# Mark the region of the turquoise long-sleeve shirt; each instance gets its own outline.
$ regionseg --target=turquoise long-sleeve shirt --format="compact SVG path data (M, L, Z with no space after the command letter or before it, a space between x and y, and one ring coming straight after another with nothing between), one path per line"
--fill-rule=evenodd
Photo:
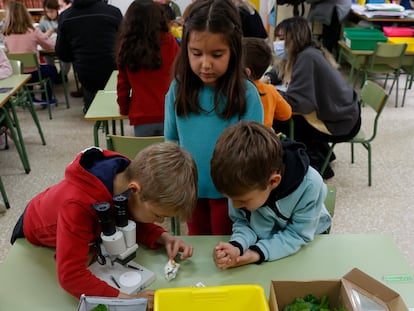
M210 162L216 142L221 133L230 125L235 124L241 120L251 120L263 123L263 109L257 89L251 82L246 80L246 100L247 104L246 111L243 115L236 115L227 120L220 117L214 110L214 88L209 86L204 86L199 93L199 103L204 112L198 114L192 113L186 117L177 115L174 105L176 94L175 95L176 84L175 79L171 84L168 92L166 96L165 109L164 134L166 141L175 141L192 155L197 165L198 173L198 194L199 198L208 198L215 199L224 197L216 189L212 181L210 173ZM224 106L226 98L223 99L222 106Z

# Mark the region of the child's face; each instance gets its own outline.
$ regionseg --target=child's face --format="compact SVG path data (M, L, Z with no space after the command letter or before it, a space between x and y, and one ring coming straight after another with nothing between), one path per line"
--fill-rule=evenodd
M162 223L166 217L173 217L177 214L174 212L172 212L164 208L160 207L153 203L149 201L144 200L141 194L137 192L133 192L130 196L128 200L128 211L130 218L136 221L144 223Z
M51 9L45 8L45 13L50 20L56 20L58 15L58 11L54 9Z
M192 70L202 81L206 85L214 86L219 78L225 74L227 70L231 54L230 48L223 34L219 33L211 33L206 31L202 32L192 31L189 36L187 50L189 57L189 62Z
M236 208L243 208L250 211L253 211L257 209L263 205L266 201L269 196L271 191L270 187L268 187L264 190L260 190L258 189L247 192L243 194L244 195L228 197L232 202L233 207Z
M269 181L265 189L255 189L244 193L244 194L236 196L230 196L224 195L231 200L234 208L243 208L250 211L254 211L261 207L265 203L269 196L271 191L277 187L280 183L281 179L281 174L273 173L269 179Z

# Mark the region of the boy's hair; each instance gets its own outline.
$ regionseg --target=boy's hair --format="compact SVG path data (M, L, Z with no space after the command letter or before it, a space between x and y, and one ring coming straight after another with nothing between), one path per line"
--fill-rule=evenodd
M162 142L153 144L140 151L127 168L126 173L129 180L134 180L138 181L141 187L143 196L146 200L160 207L177 212L184 220L191 218L192 211L196 204L198 188L197 189L198 179L197 170L195 162L189 153L176 144L171 142Z
M242 31L240 16L237 7L233 4L231 0L197 0L192 4L184 23L180 53L178 54L174 70L174 77L177 83L175 107L179 116L186 116L192 113L198 114L203 112L200 107L198 98L199 90L203 87L203 83L199 77L192 71L189 61L188 50L189 37L192 32L209 32L215 34L222 34L229 46L231 53L227 71L223 76L219 78L215 86L215 102L216 112L225 119L229 119L235 115L242 115L246 109L246 101L245 96L246 88L243 74L241 45ZM225 95L227 103L223 108L219 103Z
M162 64L161 51L161 47L162 33L169 33L169 22L164 9L161 4L152 0L136 0L131 3L126 12L120 27L118 46L117 62L120 67L126 66L133 72L142 69L147 69L152 70L160 68Z
M33 20L25 5L19 1L10 1L5 4L6 9L6 13L3 25L2 30L3 35L18 34L24 34L30 29L34 30Z
M272 62L272 52L269 45L262 39L258 38L250 37L244 37L242 41L243 53L243 60L244 68L249 68L251 73L249 78L253 80L257 80L261 78L269 66Z
M228 127L221 135L217 141L211 161L211 176L215 186L218 191L228 196L237 196L253 190L264 190L268 185L271 174L276 173L283 175L284 171L283 152L281 141L273 130L260 123L253 121L240 121L238 124Z
M43 3L43 8L46 9L46 8L49 9L59 10L60 6L59 5L58 0L44 0Z

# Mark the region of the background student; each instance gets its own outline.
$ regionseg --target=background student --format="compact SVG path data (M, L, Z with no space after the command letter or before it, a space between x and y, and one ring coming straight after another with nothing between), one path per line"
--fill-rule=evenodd
M172 67L179 48L175 39L169 31L169 22L162 5L152 0L135 0L128 8L121 24L119 38L117 60L118 72L117 89L117 101L122 115L128 115L130 122L134 127L134 136L164 136L164 121L165 97L172 79Z
M25 5L19 1L11 1L6 3L5 17L2 29L5 47L9 53L30 53L35 52L39 58L38 44L45 50L53 50L55 47L55 42L37 28L34 27L32 18ZM57 75L57 71L55 65L44 64L40 64L40 70L43 78L48 78L55 79ZM25 67L23 72L32 74L32 76L28 83L39 81L37 67ZM49 104L55 104L55 100L53 99L51 86L48 84L47 89L49 101ZM42 102L33 97L35 104L43 104L46 95L42 94Z
M234 223L233 232L228 242L219 242L212 253L217 268L225 269L253 263L259 264L265 261L273 261L294 254L304 245L313 240L315 235L327 231L331 223L331 218L324 205L327 189L319 173L309 166L309 159L302 144L292 141L281 142L277 135L272 129L256 122L241 121L225 130L217 141L211 161L211 175L217 189L229 199L229 214Z
M197 189L197 172L194 161L187 152L174 143L165 142L152 145L141 151L132 161L117 153L93 147L78 154L65 170L65 178L60 182L50 187L36 196L31 200L14 228L11 244L18 238L25 238L34 245L56 248L56 260L58 280L63 289L79 299L80 295L128 298L135 297L148 298L152 304L154 291L150 290L140 292L134 295L128 295L95 277L87 268L97 256L96 250L91 250L102 232L102 227L97 213L92 207L92 203L109 202L113 210L112 197L130 190L127 209L129 218L137 223L137 243L141 243L151 248L165 247L168 258L173 259L179 251L182 252L181 259L192 257L193 247L173 236L154 223L162 223L165 217L172 217L178 214L184 219L190 216L196 201Z
M176 62L173 81L166 96L166 104L164 134L166 140L177 141L180 145L191 153L197 164L199 180L198 201L191 220L187 223L189 235L214 234L230 234L232 224L228 216L227 200L215 189L210 176L210 161L216 140L225 128L244 119L263 122L263 110L259 95L254 85L244 78L241 55L241 41L242 35L238 10L230 0L197 0L192 5L184 24L181 49Z
M75 71L82 86L84 106L82 110L86 113L98 90L103 89L116 66L115 58L116 52L116 39L122 18L122 14L119 9L100 0L77 0L73 2L72 6L59 15L58 24L58 32L56 44L56 53L61 60L67 62L72 62Z
M243 33L243 37L255 37L265 39L268 37L267 32L263 24L262 19L260 15L255 8L255 7L250 1L246 0L232 0L234 4L235 4L239 11Z
M60 6L57 0L44 0L43 3L44 14L39 21L38 28L53 40L56 40L56 32L58 24L58 17ZM70 69L71 64L69 63L62 62L62 66L61 70L63 70L64 76L67 81L67 76ZM45 59L46 63L52 66L55 66L55 57L53 56L46 55L42 57ZM60 72L54 80L54 84L58 84L62 83L62 77Z
M295 140L302 142L306 145L306 149L311 161L312 166L319 171L329 149L328 142L339 142L347 140L353 137L358 133L361 123L359 102L357 93L345 80L338 69L334 67L330 61L331 57L330 53L313 42L312 35L308 22L303 17L292 17L282 21L276 28L275 36L283 36L286 53L286 59L279 68L279 73L283 73L283 81L287 86L287 91L280 93L292 107L292 111L298 113L293 115ZM328 166L323 177L327 179L335 176L332 168Z
M243 62L247 76L253 81L258 90L264 110L264 124L270 127L272 127L274 120L283 121L289 120L292 114L292 110L290 105L286 101L279 93L276 89L274 85L261 82L260 80L265 72L271 64L273 60L273 56L270 47L263 39L251 37L245 37L242 42L243 50Z

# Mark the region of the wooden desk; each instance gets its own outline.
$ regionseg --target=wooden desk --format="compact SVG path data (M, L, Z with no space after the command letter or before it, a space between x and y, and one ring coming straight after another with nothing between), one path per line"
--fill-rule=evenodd
M108 135L109 131L108 121L112 121L112 133L116 135L116 126L115 121L120 119L121 131L121 135L124 135L123 128L123 124L122 120L128 119L128 116L120 115L119 111L119 107L117 103L117 95L116 90L102 90L98 91L87 112L85 116L85 120L95 122L94 127L94 142L95 146L99 146L99 137L98 132L101 125L103 123L104 131Z
M196 247L192 258L181 262L181 266L176 279L165 281L163 269L167 259L164 249L154 250L148 250L142 246L138 249L136 261L156 274L156 281L149 287L153 289L192 286L199 282L207 286L239 284L257 284L262 286L268 297L271 280L329 279L341 277L355 267L381 281L384 276L393 275L413 275L412 271L389 234L354 234L335 235L318 235L313 242L304 247L296 254L279 260L258 265L253 264L222 271L216 268L211 257L212 251L218 241L227 241L228 237L214 236L182 236L181 238ZM64 291L58 284L56 273L54 255L54 249L33 246L24 239L18 239L0 266L0 299L2 310L24 311L29 310L53 311L57 310L68 311L74 311L78 302L75 298ZM403 298L408 307L414 308L414 282L390 282L385 284L399 293Z
M9 91L4 93L0 93L0 109L4 112L6 125L10 131L11 136L15 144L18 153L23 165L25 172L28 173L30 172L30 166L24 142L18 120L16 112L13 106L9 109L7 104L10 98L14 95L30 80L31 76L30 74L14 74L9 77L1 80L0 81L0 88L13 88ZM9 110L12 110L12 115Z

